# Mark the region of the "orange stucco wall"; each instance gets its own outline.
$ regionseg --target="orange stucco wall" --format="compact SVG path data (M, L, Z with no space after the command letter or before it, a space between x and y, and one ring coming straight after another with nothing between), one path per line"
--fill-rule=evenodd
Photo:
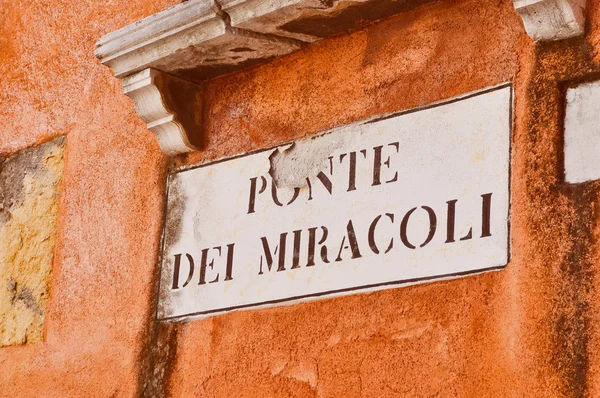
M67 138L57 237L43 342L0 349L0 396L99 396L314 397L473 396L600 396L600 302L597 295L600 284L600 182L571 185L563 183L562 126L564 88L570 83L600 77L600 6L590 1L586 37L537 45L528 38L510 0L440 0L375 24L354 34L326 39L303 50L250 70L208 81L204 101L205 144L201 151L167 160L123 93L120 82L93 57L94 44L102 35L179 2L175 0L110 1L105 4L54 0L37 2L1 2L0 25L0 152L7 154L63 134ZM506 270L459 279L269 309L243 311L186 323L157 325L153 317L166 172L173 167L203 162L281 143L375 115L411 108L508 81L513 82L515 93L512 172L512 259Z

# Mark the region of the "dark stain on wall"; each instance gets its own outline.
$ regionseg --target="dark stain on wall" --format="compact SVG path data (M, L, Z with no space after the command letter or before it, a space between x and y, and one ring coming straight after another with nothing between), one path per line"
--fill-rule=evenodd
M547 312L547 317L550 348L549 359L556 376L561 396L582 397L588 395L588 377L590 366L589 348L591 323L589 315L594 264L592 251L597 243L592 230L599 220L596 208L598 193L598 184L593 182L581 184L567 184L564 179L564 118L566 106L566 87L592 73L598 73L591 63L589 47L582 38L565 41L535 45L536 58L529 86L530 120L527 133L529 142L528 187L530 202L540 213L531 227L530 236L538 236L537 241L546 269L540 271L548 280L538 282L549 284L552 294Z

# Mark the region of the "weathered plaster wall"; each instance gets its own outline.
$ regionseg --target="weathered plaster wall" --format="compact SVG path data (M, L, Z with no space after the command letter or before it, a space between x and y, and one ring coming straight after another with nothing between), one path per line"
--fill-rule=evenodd
M600 252L599 189L597 181L570 187L562 182L562 143L561 120L564 84L574 79L600 77L600 6L591 1L587 37L551 44L535 44L527 37L510 0L440 0L379 23L355 34L327 39L301 51L252 70L216 79L207 84L204 113L206 134L203 151L175 159L176 165L193 164L287 141L370 116L409 108L512 80L516 92L512 182L513 197L512 260L505 271L461 279L263 310L245 311L177 325L153 323L154 292L164 197L164 176L169 164L107 68L100 66L93 54L94 43L105 33L174 4L179 1L113 1L102 4L55 0L31 3L0 0L0 152L5 155L63 134L67 136L54 258L43 342L0 349L1 396L158 396L261 397L522 396L594 396L599 394L600 308L598 296Z
M122 95L122 87L96 59L94 53L95 41L104 34L179 2L150 0L141 1L81 2L54 0L31 2L0 0L0 153L6 155L60 135L66 135L65 160L57 224L57 243L54 255L49 298L46 309L43 342L0 348L0 397L85 397L135 396L138 388L143 342L148 333L153 278L158 250L163 199L165 160L152 136L138 118L131 101Z

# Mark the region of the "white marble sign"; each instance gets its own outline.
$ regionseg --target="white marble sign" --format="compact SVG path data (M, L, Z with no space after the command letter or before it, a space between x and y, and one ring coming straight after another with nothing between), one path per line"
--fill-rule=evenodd
M509 187L511 108L511 88L505 85L427 107L350 125L289 145L224 160L171 174L169 181L157 318L171 320L202 316L239 309L368 291L503 268L507 264L509 252Z

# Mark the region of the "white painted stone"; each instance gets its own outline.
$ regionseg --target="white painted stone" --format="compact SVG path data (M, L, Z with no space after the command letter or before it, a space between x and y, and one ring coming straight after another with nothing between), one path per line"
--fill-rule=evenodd
M600 82L583 84L567 90L567 104L565 120L564 144L565 178L568 183L578 183L600 179Z
M157 318L162 319L180 319L203 316L243 308L278 304L380 289L502 268L508 261L509 180L511 113L511 88L504 86L427 108L342 127L322 135L279 148L246 155L174 173L170 177ZM309 266L310 228L315 232L314 266ZM451 206L455 205L454 238L449 238L448 227ZM382 167L378 181L374 170L380 146ZM279 272L282 232L286 243L283 265ZM350 161L356 155L355 185L351 182ZM272 269L268 270L268 259L264 251L265 240L273 257ZM298 262L294 268L295 239L299 235L300 239ZM321 256L321 239L327 248L327 264ZM277 181L276 191L280 206L272 198L273 181ZM331 195L326 187L324 175L331 179ZM432 226L430 210L436 214L436 228ZM349 229L355 232L356 247L349 245L353 236ZM190 274L190 256L195 264ZM406 218L405 239L401 235ZM470 231L472 238L462 240ZM373 227L373 241L368 237Z
M584 33L585 25L585 18L584 11L586 4L586 0L513 0L515 8L523 20L526 31L531 38L537 41L548 41L559 40L579 36Z

